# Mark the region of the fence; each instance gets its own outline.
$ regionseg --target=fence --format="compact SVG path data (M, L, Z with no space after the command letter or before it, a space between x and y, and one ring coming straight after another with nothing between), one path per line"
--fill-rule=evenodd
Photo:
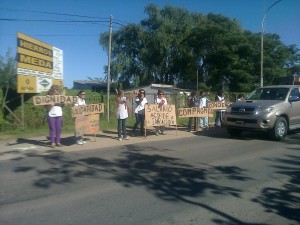
M29 128L31 129L44 127L47 123L46 118L46 109L42 106L33 106L32 94L25 97L24 112L24 120L25 128ZM2 106L3 94L4 93L0 92L0 106L2 110L0 114L0 131L7 130L12 130L18 127L19 125L14 117L6 110ZM104 103L105 107L104 113L101 116L102 120L107 120L107 112L106 108L107 100L107 96L100 93L95 92L91 91L86 91L86 100L87 104ZM168 103L175 105L176 109L179 108L187 107L187 96L179 94L168 94L166 96ZM71 111L72 106L71 105L64 107L63 112L64 122L64 126L70 125L74 124ZM109 103L109 110L110 120L116 118L116 110L115 95L111 95ZM20 101L16 100L7 105L12 109L14 114L21 118L22 112ZM129 109L129 116L134 118L134 110L136 106L134 99L130 99L128 103ZM226 93L225 98L231 101L235 101L237 94L233 93ZM155 103L156 94L147 94L147 99L149 103ZM78 90L66 90L65 95L70 96L75 96L78 94ZM8 96L7 100L15 98L16 94L12 96ZM214 100L214 96L212 93L209 97L209 99ZM39 95L46 95L44 93Z

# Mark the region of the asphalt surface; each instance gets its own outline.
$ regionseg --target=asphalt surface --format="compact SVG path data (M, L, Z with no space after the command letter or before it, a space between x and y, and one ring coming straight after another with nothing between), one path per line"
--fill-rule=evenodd
M18 153L32 153L47 154L51 153L56 150L64 152L69 152L80 151L90 149L97 149L115 146L119 146L133 144L157 141L177 139L180 138L191 137L195 135L200 135L206 133L212 134L219 131L223 130L225 128L211 128L192 132L188 132L186 127L173 127L169 128L166 128L166 135L155 136L155 129L147 129L147 136L132 136L131 130L127 131L129 140L125 140L119 141L117 137L117 130L101 131L95 135L86 135L84 138L86 142L85 144L81 145L76 144L75 137L71 134L62 134L61 141L62 147L55 147L54 149L50 147L50 143L48 139L46 134L42 136L27 138L19 138L15 140L4 140L0 141L0 160L10 159L15 157Z

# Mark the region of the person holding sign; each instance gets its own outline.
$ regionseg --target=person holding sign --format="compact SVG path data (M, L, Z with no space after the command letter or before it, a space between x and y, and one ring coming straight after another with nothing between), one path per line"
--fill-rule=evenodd
M61 147L63 145L60 143L61 135L62 121L63 119L62 114L63 116L62 107L66 104L62 103L52 103L48 105L46 105L47 111L47 117L48 121L50 138L51 144L51 148L55 148L55 146L57 146ZM59 86L57 85L52 85L48 91L48 95L59 95Z
M148 102L145 96L146 95L144 90L142 89L140 89L138 95L135 99L135 101L137 104L137 106L135 110L136 120L136 121L133 127L133 136L134 136L138 125L140 124L140 134L142 135L144 134L144 130L145 114L145 105L149 103Z
M85 98L85 91L81 90L80 90L78 94L78 98L75 104L73 105L76 106L86 105ZM76 132L75 130L76 143L79 145L81 145L85 143L85 142L82 136L78 136L77 138Z
M162 90L158 90L158 93L155 103L158 104L159 109L160 108L165 105L167 105L167 100L164 96L164 92ZM167 134L165 132L165 126L157 126L155 127L156 129L156 136L160 135L159 134L159 133L163 135Z
M215 122L214 126L215 124L215 127L221 127L221 123L223 120L223 115L225 110L216 110ZM225 102L224 95L223 97L223 93L222 91L218 91L215 97L215 101L218 102Z
M204 91L200 91L198 100L198 104L199 108L207 108L209 99L205 96L205 92ZM199 126L200 128L207 127L205 128L209 127L208 122L208 116L204 116L206 117L200 117L199 120Z
M127 138L126 125L126 120L128 117L128 109L127 100L125 96L124 95L124 91L122 90L120 90L115 98L117 107L117 111L118 129L118 140L120 141L125 140L129 140L128 136ZM122 138L123 135L123 140Z
M188 107L191 108L196 107L197 98L196 97L196 92L194 91L192 91L190 95L188 97ZM188 128L188 132L192 132L192 128L194 122L195 124L196 118L196 117L189 117Z

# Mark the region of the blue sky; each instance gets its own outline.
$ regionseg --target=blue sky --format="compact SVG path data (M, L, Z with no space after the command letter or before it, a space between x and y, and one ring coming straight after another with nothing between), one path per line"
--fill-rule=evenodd
M63 62L64 72L64 85L71 89L73 85L73 80L85 80L89 77L104 77L104 73L103 66L107 65L108 57L101 47L98 43L100 33L109 31L109 17L112 16L114 21L124 24L131 23L138 23L147 16L144 12L144 7L150 3L154 3L161 8L168 4L177 7L185 8L191 12L196 12L204 14L211 13L221 14L230 18L234 18L238 20L242 28L257 33L261 31L261 23L265 8L273 4L276 0L168 0L154 0L150 1L144 0L111 0L107 1L101 0L14 0L0 0L0 19L43 20L64 20L68 19L75 20L103 20L104 22L91 24L81 23L74 24L42 22L25 22L19 21L15 22L0 20L0 55L4 56L10 47L14 56L16 52L16 33L19 32L63 50L64 56ZM266 33L278 33L285 45L296 44L300 49L300 0L283 0L271 8L266 17L265 30ZM70 17L55 15L50 13L79 15L82 16L97 17L98 18ZM113 25L113 31L120 27L117 25ZM39 13L31 11L48 12L46 13Z

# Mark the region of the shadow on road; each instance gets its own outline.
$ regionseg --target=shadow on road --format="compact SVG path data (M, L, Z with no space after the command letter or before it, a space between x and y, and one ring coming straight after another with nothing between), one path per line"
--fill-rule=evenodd
M181 159L155 154L150 154L152 150L159 151L152 147L146 148L142 148L138 145L121 146L122 151L117 159L109 160L98 157L82 157L74 160L66 153L59 151L49 151L47 155L25 155L28 157L40 157L45 160L43 167L15 167L14 172L24 172L33 171L37 173L37 178L32 184L38 188L48 189L55 185L62 185L74 182L79 178L104 179L109 179L114 180L119 183L128 188L135 186L143 187L156 196L161 199L174 202L181 201L198 206L210 212L215 214L218 219L213 219L214 223L222 225L224 224L235 225L264 225L262 224L246 223L228 214L201 202L201 197L208 195L217 196L230 196L233 198L241 198L242 190L234 187L234 182L243 182L252 179L243 168L232 166L226 166L194 165L187 164ZM265 187L260 196L253 198L252 201L263 206L267 212L274 213L291 220L300 221L299 207L300 199L299 195L300 173L300 157L295 157L287 155L279 159L265 159L274 163L273 167L279 170L277 173L285 175L288 179L287 183L283 182L282 188L278 189L271 187ZM221 138L227 136L220 129L219 134ZM221 185L223 183L229 184L231 180L232 185L229 186ZM291 139L292 144L296 142L296 140Z
M286 155L281 158L269 159L265 159L274 163L273 167L277 170L277 174L284 175L287 179L287 181L282 181L281 188L267 187L262 190L261 195L253 199L253 201L259 203L264 207L267 212L274 213L291 220L300 221L300 184L300 157L296 157L291 155Z

